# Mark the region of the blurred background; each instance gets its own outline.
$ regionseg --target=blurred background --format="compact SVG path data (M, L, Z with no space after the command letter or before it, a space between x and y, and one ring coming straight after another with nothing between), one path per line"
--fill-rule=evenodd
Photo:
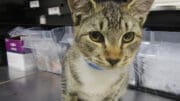
M0 97L4 101L10 101L16 98L17 101L22 101L28 98L29 92L33 93L37 101L50 101L56 101L59 96L60 90L54 88L58 86L59 75L62 73L61 66L62 57L73 42L72 32L73 33L71 14L67 4L67 0L0 0ZM155 2L148 17L143 29L144 34L142 43L138 53L130 69L130 74L129 89L133 91L128 93L132 99L130 100L125 97L125 101L178 101L180 94L180 18L180 0L155 0ZM17 94L23 94L20 99ZM142 95L139 100L137 95ZM31 75L30 79L26 78ZM42 84L46 86L38 86ZM33 90L30 90L32 86ZM43 99L40 97L46 97ZM162 98L161 100L157 98Z

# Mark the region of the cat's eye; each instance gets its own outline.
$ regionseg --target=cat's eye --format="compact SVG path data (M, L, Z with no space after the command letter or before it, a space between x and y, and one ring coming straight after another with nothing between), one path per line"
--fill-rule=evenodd
M96 31L91 31L93 32L89 32L89 36L92 41L102 43L100 42L104 42L104 37L100 32Z
M134 32L129 32L124 35L122 40L124 43L128 43L134 40L135 34Z

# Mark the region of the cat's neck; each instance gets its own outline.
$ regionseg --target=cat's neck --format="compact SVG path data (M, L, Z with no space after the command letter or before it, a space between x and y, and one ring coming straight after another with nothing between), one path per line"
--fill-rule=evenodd
M88 73L88 71L93 72L98 72L96 73L102 72L119 74L128 72L129 70L129 68L127 67L118 67L111 69L105 69L105 68L94 63L87 59L80 51L77 47L75 44L73 47L72 47L74 51L72 51L77 53L73 53L77 55L74 57L74 61L75 59L76 61L77 66L75 67L79 68L77 70L87 71Z
M104 70L104 68L100 66L98 66L98 65L94 63L84 59L88 66L90 68L100 71Z
M119 75L125 73L127 73L129 69L127 68L129 67L117 68L119 67L111 69L106 69L103 67L99 66L96 64L87 60L82 56L79 58L79 63L80 61L81 65L79 65L81 70L87 71L91 71L89 72L93 73L91 72L96 73L101 73L99 74L104 73L110 73Z

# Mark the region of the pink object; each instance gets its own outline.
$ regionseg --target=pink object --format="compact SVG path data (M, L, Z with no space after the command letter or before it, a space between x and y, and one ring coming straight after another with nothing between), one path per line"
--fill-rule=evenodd
M23 47L24 43L23 40L18 39L6 38L5 40L6 46L6 50L11 52L24 53L29 53L32 51L30 49L26 48Z

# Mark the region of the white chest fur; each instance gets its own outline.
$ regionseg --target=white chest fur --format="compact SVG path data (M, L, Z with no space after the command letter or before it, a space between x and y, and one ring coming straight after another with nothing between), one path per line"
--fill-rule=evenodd
M117 70L97 70L89 66L84 60L80 59L77 63L76 67L75 67L77 71L81 81L83 84L84 85L79 88L79 89L81 92L86 93L89 95L95 96L93 95L99 96L97 95L104 96L102 95L106 96L107 93L112 93L108 91L110 90L108 89L112 89L111 91L113 91L113 89L111 87L120 77L123 72L124 74L124 71L120 70L120 68L115 69Z

